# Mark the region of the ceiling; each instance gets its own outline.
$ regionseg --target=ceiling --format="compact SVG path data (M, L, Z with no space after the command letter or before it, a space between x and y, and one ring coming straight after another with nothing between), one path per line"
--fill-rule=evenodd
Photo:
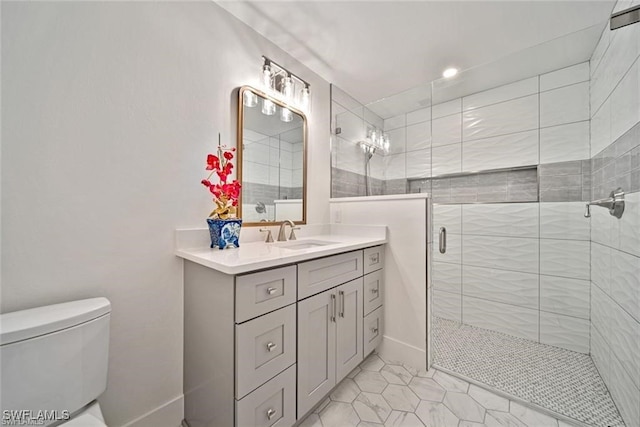
M541 45L557 51L552 39L565 40L560 54L547 55L545 49L537 49L534 60L522 62L520 73L526 73L530 63L548 70L577 63L588 59L612 11L616 0L534 1L515 0L505 1L316 1L221 1L217 3L327 80L366 104L439 79L444 68L452 66L465 70L513 57L518 58L517 53ZM597 28L584 37L563 37L588 27ZM519 76L516 71L502 80L494 77L494 85L504 84Z

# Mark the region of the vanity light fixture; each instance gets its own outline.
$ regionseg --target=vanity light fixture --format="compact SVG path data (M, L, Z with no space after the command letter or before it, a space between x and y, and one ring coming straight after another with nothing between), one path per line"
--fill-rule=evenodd
M266 99L263 99L262 104L262 113L269 116L275 114L276 110L276 106L275 103L270 100Z
M282 107L281 109L280 120L284 122L291 122L293 119L293 113L288 108Z
M448 68L443 71L442 76L445 78L451 78L457 75L457 74L459 70L456 68L450 67L452 68Z
M308 113L310 106L310 84L291 72L263 55L263 62L261 78L261 82L266 92L267 93L283 101L288 104L298 108L303 111ZM284 110L280 116L284 122L284 117L290 117Z
M360 147L362 148L363 152L367 154L372 155L379 150L384 152L385 154L388 153L390 146L390 140L389 136L376 128L373 128L368 131L368 135L366 139L359 142Z
M258 98L256 94L252 92L247 90L248 91L244 91L243 98L243 104L247 107L252 107L250 108L257 106L258 102Z

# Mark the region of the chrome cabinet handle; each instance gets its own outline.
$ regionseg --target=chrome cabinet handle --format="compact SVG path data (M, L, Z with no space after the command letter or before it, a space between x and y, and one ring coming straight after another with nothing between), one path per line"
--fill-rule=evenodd
M274 342L270 342L266 344L266 346L269 352L271 352L278 347L277 344L273 343Z
M375 334L376 333L378 332L378 328L376 327L372 328L371 327L371 332Z
M441 227L439 233L439 252L442 254L446 253L446 245L447 247L446 240L446 229L445 227Z
M379 254L377 253L373 254L372 254L369 256L370 260L370 264L375 264L379 262Z
M341 304L340 317L344 318L345 304L345 296L344 291L339 291L339 292L341 299Z
M331 320L332 322L336 322L336 296L335 294L331 294L332 313Z
M376 294L380 291L379 290L378 288L373 288L369 291L371 291L371 293Z
M266 414L268 419L270 420L276 415L277 411L275 409L271 408L272 409L267 410Z
M277 290L277 288L272 287L268 287L270 288L267 288L267 292L269 295L273 295Z

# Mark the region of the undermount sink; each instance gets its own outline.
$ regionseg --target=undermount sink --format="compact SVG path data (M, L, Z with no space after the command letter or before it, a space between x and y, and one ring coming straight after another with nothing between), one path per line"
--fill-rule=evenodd
M293 250L299 250L312 248L336 244L337 242L318 240L296 240L292 241L289 241L285 243L279 244L277 245L283 248Z

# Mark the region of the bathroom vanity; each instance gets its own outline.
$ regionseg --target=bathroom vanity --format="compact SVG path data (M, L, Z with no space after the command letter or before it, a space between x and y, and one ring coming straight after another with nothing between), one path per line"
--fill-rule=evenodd
M178 249L177 254L184 258L184 372L185 420L190 427L213 426L292 426L312 409L381 342L383 329L383 281L385 230L380 226L377 235L366 237L323 235L286 242L270 243L259 242L245 243L237 250Z

